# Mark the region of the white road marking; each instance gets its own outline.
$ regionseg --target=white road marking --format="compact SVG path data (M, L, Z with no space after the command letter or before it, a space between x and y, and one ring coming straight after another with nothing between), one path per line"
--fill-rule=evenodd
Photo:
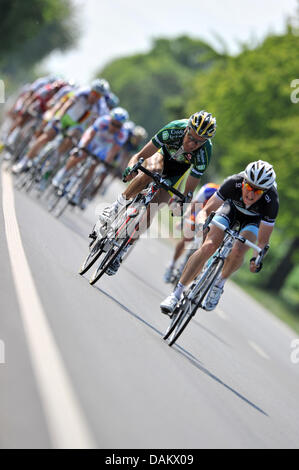
M228 315L222 310L218 307L217 306L215 311L217 315L221 318L225 320L228 320Z
M262 357L265 359L269 360L270 358L262 349L261 347L260 347L254 342L250 340L248 340L248 344Z
M96 448L95 442L89 430L82 411L72 388L71 383L46 317L36 289L23 247L15 211L13 188L11 175L2 169L3 195L3 208L8 248L17 295L33 367L45 415L52 444L54 448Z

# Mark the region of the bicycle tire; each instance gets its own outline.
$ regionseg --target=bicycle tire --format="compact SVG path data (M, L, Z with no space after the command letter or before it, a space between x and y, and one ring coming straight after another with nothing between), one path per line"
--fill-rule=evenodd
M186 302L182 305L183 302L188 300L185 296L180 303L178 307L176 307L171 318L171 320L170 324L167 329L163 337L164 340L167 340L171 335L176 327L181 316L184 311L187 304ZM184 310L182 311L180 311L183 306Z
M65 211L69 204L69 201L68 194L61 196L58 201L53 210L53 213L54 217L59 218Z
M35 179L37 175L38 171L38 170L36 167L29 176L28 174L28 179L27 179L25 184L24 186L25 192L29 194L35 183Z
M54 210L58 203L61 197L57 195L57 188L53 187L53 190L51 191L50 192L47 203L47 208L49 212L52 212Z
M193 303L193 307L191 312L184 311L180 316L173 330L174 332L168 344L171 346L174 344L181 335L202 304L202 302L210 289L211 289L214 283L217 278L219 273L222 269L223 265L223 260L218 258L217 262L213 263L203 275L199 280L196 287L198 288L199 281L202 285L202 288L193 300L189 300L189 303ZM200 293L199 299L197 298Z
M81 275L85 274L93 265L98 259L104 251L103 249L105 244L106 238L106 237L96 241L95 242L92 246L90 251L88 255L85 259L80 268L79 273Z
M108 268L113 262L129 241L129 237L126 237L118 248L115 251L115 247L113 247L109 250L104 258L98 267L93 274L90 280L90 284L93 285L104 275Z
M169 346L172 346L177 340L181 335L195 314L198 307L199 306L195 306L191 313L185 312L181 315L174 332L169 342L168 343Z
M26 184L28 177L28 172L21 173L16 180L14 185L17 190L22 190Z

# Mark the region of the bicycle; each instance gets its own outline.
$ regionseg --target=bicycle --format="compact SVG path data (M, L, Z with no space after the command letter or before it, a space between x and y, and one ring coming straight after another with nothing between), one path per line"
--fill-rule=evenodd
M21 173L15 184L16 188L21 190L23 187L28 194L35 185L38 192L38 197L46 189L50 182L50 176L58 170L64 160L58 153L58 148L67 135L67 133L62 131L53 141L50 141L33 161L27 171ZM76 140L72 138L72 144L75 146L77 142Z
M163 337L164 340L169 339L169 347L174 344L183 332L199 308L205 309L205 302L211 290L214 286L222 270L225 260L229 255L236 240L256 250L258 254L255 261L256 266L260 265L269 248L268 244L262 249L255 244L241 236L237 230L226 228L224 225L213 219L215 212L212 212L203 226L203 230L207 229L211 223L225 232L225 236L219 248L206 263L202 271L185 292L175 308L171 316L171 321Z
M22 159L25 154L38 126L39 126L42 121L42 114L37 111L32 109L26 111L26 113L30 118L27 123L25 123L23 127L17 127L11 134L8 138L7 142L4 146L5 149L10 156L9 158L5 158L5 160L8 160L8 167L12 167L15 163Z
M201 245L202 243L202 237L200 237L196 234L193 240L191 241L186 249L186 252L183 256L182 260L177 268L174 269L172 274L171 276L170 283L175 287L177 284L181 276L185 266L187 263L189 259ZM195 228L195 234L196 232L196 226Z
M192 195L184 195L165 182L165 178L158 173L153 173L142 166L144 160L140 159L136 165L131 169L131 174L141 171L152 178L153 182L136 196L130 204L123 208L109 226L105 224L99 229L99 233L103 236L101 238L97 238L91 243L90 252L83 263L79 272L82 275L87 272L102 254L106 253L103 259L93 274L90 280L90 284L93 285L101 278L118 256L128 249L138 234L140 224L146 216L147 210L150 203L160 188L170 191L178 197L182 204L186 202L190 202Z
M74 196L87 188L82 188L82 185L92 166L99 163L98 157L86 148L82 148L81 150L88 154L87 158L78 165L74 170L73 174L65 179L58 188L52 185L49 195L48 207L48 211L54 213L55 217L60 217L64 211L65 211L69 204L73 204ZM101 164L105 165L108 168L114 170L111 164L101 160Z

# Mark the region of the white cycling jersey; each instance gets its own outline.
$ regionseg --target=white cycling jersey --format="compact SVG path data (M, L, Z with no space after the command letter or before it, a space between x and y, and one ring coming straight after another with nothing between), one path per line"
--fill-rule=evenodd
M88 111L93 117L101 116L109 113L105 98L102 96L95 104L91 105L88 102L88 97L91 91L91 88L81 88L75 92L72 98L75 100L74 104L68 109L66 114L75 122L80 122Z

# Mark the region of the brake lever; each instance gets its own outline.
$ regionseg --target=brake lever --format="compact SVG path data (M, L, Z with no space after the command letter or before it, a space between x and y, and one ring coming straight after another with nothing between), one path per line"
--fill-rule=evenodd
M128 176L134 173L137 173L139 169L142 165L144 161L143 157L142 159L141 157L138 162L133 166L131 171L130 172L127 176ZM121 180L125 183L128 181L126 181L126 177Z
M267 252L268 251L270 246L269 245L268 243L261 251L257 256L255 260L255 265L258 266L260 265Z

